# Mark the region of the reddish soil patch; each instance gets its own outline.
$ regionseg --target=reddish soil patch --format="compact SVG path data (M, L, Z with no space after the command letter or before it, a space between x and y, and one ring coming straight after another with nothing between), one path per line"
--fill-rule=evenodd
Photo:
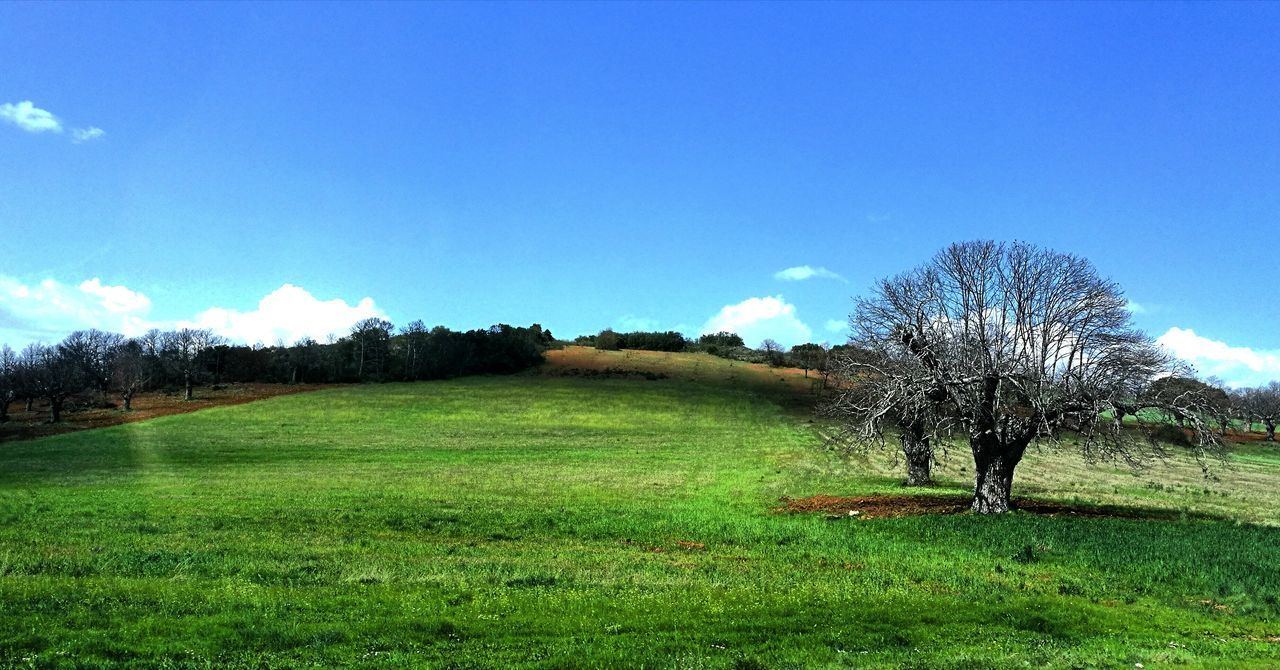
M135 396L132 403L133 411L126 412L116 407L91 407L82 398L80 403L69 401L69 408L63 412L62 421L57 424L47 423L49 415L47 403L36 402L31 412L27 412L22 401L10 404L10 421L0 425L0 442L30 439L69 432L115 425L169 415L192 412L207 408L240 404L272 397L328 388L332 385L240 384L227 384L217 386L196 388L193 401L185 401L181 393L152 392ZM119 398L108 398L110 403L120 403Z
M781 498L782 505L773 511L785 513L820 513L833 517L844 517L864 519L928 515L960 514L969 511L972 498L968 496L952 495L879 495L856 497L841 497L821 495L801 499ZM1014 498L1013 503L1017 510L1048 516L1104 517L1109 518L1166 518L1176 516L1175 512L1130 508L1081 506L1049 501Z

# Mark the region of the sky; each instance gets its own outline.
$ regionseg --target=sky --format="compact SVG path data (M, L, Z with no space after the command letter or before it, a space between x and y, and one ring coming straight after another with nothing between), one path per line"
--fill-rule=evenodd
M918 266L950 242L977 239L1021 240L1086 257L1126 291L1137 324L1200 370L1238 387L1280 378L1280 331L1271 317L1280 204L1280 3L932 3L110 4L0 2L0 342L55 341L76 328L95 327L134 334L149 327L207 326L236 341L273 343L342 332L367 315L461 329L538 322L565 339L603 329L739 332L748 340L843 342L851 305L876 279Z

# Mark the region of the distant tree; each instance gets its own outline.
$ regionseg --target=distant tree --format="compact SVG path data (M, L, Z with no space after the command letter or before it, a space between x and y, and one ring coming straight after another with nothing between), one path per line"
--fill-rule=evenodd
M807 343L794 346L790 352L790 357L794 364L803 369L807 378L809 370L822 370L826 364L827 351L821 344Z
M699 339L699 344L711 344L728 347L745 346L745 342L739 334L727 331L720 331L720 332L702 335Z
M599 350L611 350L615 351L621 349L619 338L617 333L610 329L607 329L600 332L595 338L595 348Z
M356 358L358 379L364 380L367 374L380 378L385 370L385 365L389 356L389 342L394 326L390 321L378 318L367 318L357 323L352 327L350 337L353 344L353 354Z
M36 394L48 401L50 409L50 423L60 422L67 399L84 388L84 378L80 367L74 357L63 351L60 347L32 344L24 350L23 357L27 359L34 388Z
M118 347L112 362L112 381L122 400L124 411L132 411L132 401L136 394L144 389L158 370L159 362L157 358L148 355L142 341L134 339L126 341Z
M72 332L59 346L63 355L72 364L77 366L85 384L104 398L111 386L113 373L113 358L124 339L120 334L106 332L95 329Z
M1267 441L1274 442L1277 423L1280 423L1280 382L1272 382L1267 385L1245 390L1241 399L1246 421L1251 424L1255 422L1260 422L1264 424Z
M201 374L201 354L210 349L223 343L223 339L206 329L184 329L163 333L160 345L163 359L183 382L185 400L193 400L193 387Z
M775 367L783 365L785 361L784 356L784 348L776 340L770 339L766 339L762 341L760 348L765 355L769 364Z
M401 337L404 347L404 375L406 379L412 380L419 379L421 375L422 360L429 330L421 320L415 320L401 328Z
M1120 459L1134 466L1147 462L1150 453L1126 431L1115 430L1101 418L1117 396L1133 386L1169 374L1174 365L1149 337L1133 328L1122 291L1113 283L1101 278L1088 260L1019 243L972 242L951 245L918 269L878 282L872 295L859 300L851 318L853 342L872 353L870 366L883 359L902 363L867 372L893 377L880 386L896 396L874 404L850 402L845 419L851 432L875 435L883 429L885 409L929 404L925 419L936 430L944 418L967 432L975 468L973 510L983 514L1009 511L1015 469L1033 440L1054 437L1065 430L1077 435L1085 458ZM1194 393L1156 400L1160 410L1186 417L1194 431L1196 456L1218 451L1222 445L1203 422L1208 401Z
M8 409L10 404L17 399L21 389L21 379L18 356L8 345L2 345L0 349L0 424L9 421Z
M304 336L293 345L289 351L291 366L291 383L306 383L323 372L323 363L320 352L320 346L312 337Z

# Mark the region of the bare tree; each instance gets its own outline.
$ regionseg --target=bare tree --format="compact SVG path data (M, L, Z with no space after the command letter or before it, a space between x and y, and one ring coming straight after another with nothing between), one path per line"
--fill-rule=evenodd
M84 377L78 363L60 347L40 344L33 344L24 349L23 355L29 368L34 393L49 402L50 416L50 423L60 422L66 400L83 388Z
M70 363L77 366L86 385L96 391L104 399L112 383L113 371L113 358L124 339L122 335L93 329L72 332L59 346Z
M192 400L195 381L200 375L200 355L205 351L222 343L224 339L205 329L184 329L163 333L160 345L164 359L173 367L183 380L185 400Z
M113 359L112 380L122 399L124 411L132 411L132 398L149 384L157 368L157 360L147 355L143 342L136 340L128 340L118 347Z
M761 349L765 354L769 364L776 367L782 365L785 351L781 344L772 339L764 339L761 344Z
M1147 336L1132 327L1125 298L1117 285L1100 277L1088 260L1023 244L985 241L953 244L919 269L879 282L871 296L859 300L851 319L855 344L871 353L870 362L851 360L845 365L889 378L878 383L889 397L877 403L849 403L845 419L865 434L881 434L889 408L928 407L928 412L908 411L907 418L920 418L936 430L946 419L966 432L975 467L973 510L983 514L1009 511L1014 472L1029 445L1038 438L1051 438L1066 430L1076 432L1085 458L1119 460L1136 467L1147 463L1163 449L1154 441L1141 441L1102 416L1136 387L1171 372L1175 364ZM1187 417L1196 438L1196 456L1217 451L1222 444L1203 422L1208 413L1204 398L1190 391L1158 400L1161 409Z
M940 388L915 382L927 378L917 359L900 351L875 351L847 346L836 354L831 368L838 391L830 397L820 410L826 415L845 420L843 430L834 437L850 449L876 444L883 446L885 429L897 429L900 447L907 467L906 486L922 486L932 482L932 467L935 461L934 446L938 432L950 429L951 417L944 409L945 394Z
M1242 397L1241 402L1245 417L1246 423L1263 422L1266 433L1266 440L1274 443L1277 423L1280 423L1280 382L1273 381L1267 385L1245 390Z

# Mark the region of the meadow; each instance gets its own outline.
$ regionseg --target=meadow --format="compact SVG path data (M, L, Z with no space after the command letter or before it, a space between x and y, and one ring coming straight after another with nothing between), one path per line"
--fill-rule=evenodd
M1098 668L1267 668L1280 666L1280 449L1246 444L1207 478L1183 456L1144 472L1080 462L1067 445L1033 452L1020 469L1014 495L1126 510L1126 515L961 515L876 518L779 512L784 498L905 492L891 452L846 456L823 445L823 426L792 401L809 388L792 373L676 354L557 352L540 373L405 384L346 386L0 446L0 667L259 668L263 667ZM930 494L964 493L969 486L964 449L951 448ZM627 366L662 372L648 377L618 372Z

